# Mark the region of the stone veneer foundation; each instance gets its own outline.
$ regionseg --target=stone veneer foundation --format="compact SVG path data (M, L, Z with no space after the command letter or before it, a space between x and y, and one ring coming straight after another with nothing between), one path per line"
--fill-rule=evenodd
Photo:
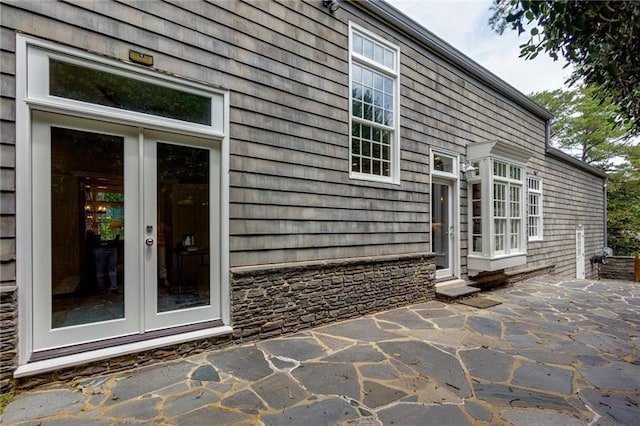
M231 309L233 335L204 339L118 357L59 370L5 383L5 392L15 385L19 388L28 388L56 381L70 381L78 378L126 370L166 360L175 359L230 345L290 333L319 325L393 308L435 299L435 266L433 254L416 254L355 258L231 268L230 275ZM2 369L16 369L13 360Z
M435 298L435 264L432 254L416 254L410 255L341 259L318 262L308 262L231 268L231 287L232 291L231 308L235 339L242 341L274 336L374 312L429 300Z

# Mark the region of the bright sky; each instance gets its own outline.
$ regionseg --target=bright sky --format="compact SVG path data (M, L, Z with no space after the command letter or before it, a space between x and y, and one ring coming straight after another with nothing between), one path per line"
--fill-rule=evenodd
M541 53L538 57L531 61L519 58L519 45L527 42L526 33L518 37L516 31L507 29L501 37L491 29L488 22L492 0L385 0L390 4L505 81L525 94L547 90L563 88L564 82L570 73L569 68L563 70L564 60L555 62L545 54Z

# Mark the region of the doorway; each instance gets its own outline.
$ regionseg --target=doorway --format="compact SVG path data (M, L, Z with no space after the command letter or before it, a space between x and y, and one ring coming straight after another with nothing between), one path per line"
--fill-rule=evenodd
M581 279L585 279L585 262L584 239L584 229L581 224L576 227L576 278Z
M435 255L436 273L436 278L440 279L454 276L454 270L456 231L454 209L454 187L453 182L434 178L432 182L431 200L432 216L431 224L432 236L432 251Z
M142 338L149 332L217 320L221 317L220 278L220 141L64 115L32 111L33 207L33 351L38 352L99 342L108 347L110 340L125 337Z

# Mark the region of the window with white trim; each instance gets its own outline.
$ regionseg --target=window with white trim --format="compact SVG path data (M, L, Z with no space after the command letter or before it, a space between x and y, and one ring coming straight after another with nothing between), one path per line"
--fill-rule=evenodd
M522 246L522 220L521 207L522 201L521 197L522 191L522 170L521 166L493 159L493 206L494 240L493 252L497 255L516 253L520 253Z
M497 270L526 264L526 239L527 231L525 226L526 214L524 194L525 190L524 168L527 155L517 148L501 142L493 141L468 146L467 155L476 175L468 180L469 198L469 215L470 221L468 268L474 270Z
M542 185L542 181L540 178L529 176L527 180L528 198L528 241L541 241L543 238L543 220Z
M398 47L351 23L350 28L350 127L351 131L350 146L350 177L388 182L399 183L399 135L398 128L399 116L398 112L399 106L398 98L399 90L399 51Z

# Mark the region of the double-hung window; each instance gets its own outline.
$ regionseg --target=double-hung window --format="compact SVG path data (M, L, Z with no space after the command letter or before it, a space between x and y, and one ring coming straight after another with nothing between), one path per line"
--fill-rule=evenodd
M399 72L399 51L398 47L363 29L352 23L350 27L350 149L350 176L353 178L395 183L399 183Z
M469 217L471 221L468 264L470 270L491 271L526 264L526 255L525 198L525 182L524 169L528 155L523 151L502 142L486 142L469 146L467 154L476 172L474 177L469 180L470 199L469 208Z
M543 215L542 208L543 210L542 197L542 181L540 178L529 176L527 180L528 198L528 241L541 241L543 238Z

